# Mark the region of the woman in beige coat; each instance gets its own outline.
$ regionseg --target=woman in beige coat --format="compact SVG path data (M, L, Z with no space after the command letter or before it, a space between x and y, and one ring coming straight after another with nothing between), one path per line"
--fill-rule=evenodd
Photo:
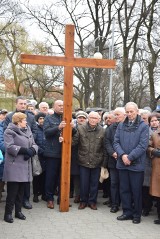
M150 185L150 193L151 195L156 197L157 199L157 209L158 219L153 221L156 224L160 224L160 126L151 136L149 145L148 149L150 156L150 157L152 161L152 169Z

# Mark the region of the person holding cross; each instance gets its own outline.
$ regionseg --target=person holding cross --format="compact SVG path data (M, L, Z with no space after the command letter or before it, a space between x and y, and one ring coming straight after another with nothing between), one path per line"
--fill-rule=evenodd
M58 184L58 188L59 188L60 178L61 156L61 151L62 145L59 139L61 135L62 131L62 130L66 125L65 121L62 121L63 107L63 101L61 100L56 100L54 103L54 114L46 116L44 121L43 130L44 128L45 142L44 156L46 159L46 181L45 188L47 203L47 207L51 209L55 208L54 207L54 194ZM58 198L58 204L59 202L59 196Z

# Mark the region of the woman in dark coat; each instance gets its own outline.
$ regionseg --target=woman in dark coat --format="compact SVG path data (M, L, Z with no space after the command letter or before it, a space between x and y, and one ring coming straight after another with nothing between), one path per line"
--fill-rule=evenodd
M33 202L38 203L39 201L38 195L42 195L42 200L45 200L46 202L45 191L45 181L46 173L45 175L46 165L46 161L44 155L43 156L44 151L45 139L44 135L43 128L44 119L46 115L44 113L40 112L35 117L35 118L37 122L37 134L35 140L35 141L38 146L38 156L41 164L42 170L42 174L33 177L33 192L34 196L33 198Z
M38 149L37 145L35 144L33 136L31 130L29 126L27 126L26 115L20 112L16 112L12 117L12 123L10 123L4 133L4 142L6 151L3 178L3 180L7 182L7 194L5 210L4 219L6 222L11 223L13 222L12 213L15 204L15 217L25 221L26 217L21 212L23 196L24 192L24 187L26 182L32 182L32 170L31 159L36 153Z

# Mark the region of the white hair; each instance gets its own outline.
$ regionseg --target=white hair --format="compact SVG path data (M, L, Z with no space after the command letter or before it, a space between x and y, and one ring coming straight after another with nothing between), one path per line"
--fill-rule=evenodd
M47 102L41 102L39 105L39 109L43 106L45 106L49 108L49 106Z
M138 109L138 105L134 102L130 102L126 103L125 107L125 111L128 106L133 106L137 111Z
M141 109L139 112L140 115L148 115L148 117L151 113L149 110L145 109Z
M124 114L125 114L125 108L123 107L118 107L114 110L114 114L116 112L120 112Z
M105 112L103 115L103 121L105 121L105 120L108 116L110 114L114 117L115 117L114 112L113 110L109 112Z

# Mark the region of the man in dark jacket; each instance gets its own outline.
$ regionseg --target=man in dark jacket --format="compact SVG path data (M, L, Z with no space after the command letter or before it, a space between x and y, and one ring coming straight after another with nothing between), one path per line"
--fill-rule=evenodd
M116 132L114 142L114 149L117 154L117 169L119 170L120 188L120 195L122 204L123 214L116 219L121 221L128 220L132 219L132 222L136 224L140 223L141 219L142 207L142 189L144 174L144 168L146 155L146 151L148 146L149 136L149 127L143 122L138 114L138 106L133 102L128 102L125 107L126 113L126 118L123 123L119 123Z
M81 202L79 206L79 209L83 209L88 205L91 209L96 210L97 210L97 205L96 207L97 199L98 189L100 173L100 169L104 162L104 135L105 131L102 126L99 125L100 119L100 115L96 112L90 112L88 117L88 121L87 123L83 125L79 125L76 132L73 137L73 145L79 144L78 145L78 162L80 166L80 198Z
M60 174L61 158L61 151L62 145L60 141L59 143L59 138L61 135L62 130L66 125L66 124L63 120L62 122L63 106L63 101L59 100L56 100L54 104L54 114L46 116L44 121L43 130L44 128L45 142L44 156L46 159L46 183L45 187L47 203L47 207L51 209L55 208L54 207L54 194L56 190L57 185L59 185Z
M33 114L31 111L26 110L27 106L27 99L25 97L21 96L20 96L16 98L16 109L15 111L8 114L5 119L4 124L4 131L5 131L9 123L12 122L12 117L15 112L21 112L26 114L27 116L27 124L30 126L34 139L36 138L37 129L37 125ZM25 187L24 191L23 206L23 207L27 209L32 209L32 206L29 201L30 195L30 183L28 182L27 181Z
M119 210L120 199L119 192L119 178L118 169L116 168L117 158L117 154L114 149L113 146L114 138L117 127L119 123L119 122L123 122L125 118L125 110L123 107L119 107L114 110L114 115L116 122L106 129L105 136L105 146L109 157L108 158L108 167L110 171L111 189L111 208L110 212L115 213Z

